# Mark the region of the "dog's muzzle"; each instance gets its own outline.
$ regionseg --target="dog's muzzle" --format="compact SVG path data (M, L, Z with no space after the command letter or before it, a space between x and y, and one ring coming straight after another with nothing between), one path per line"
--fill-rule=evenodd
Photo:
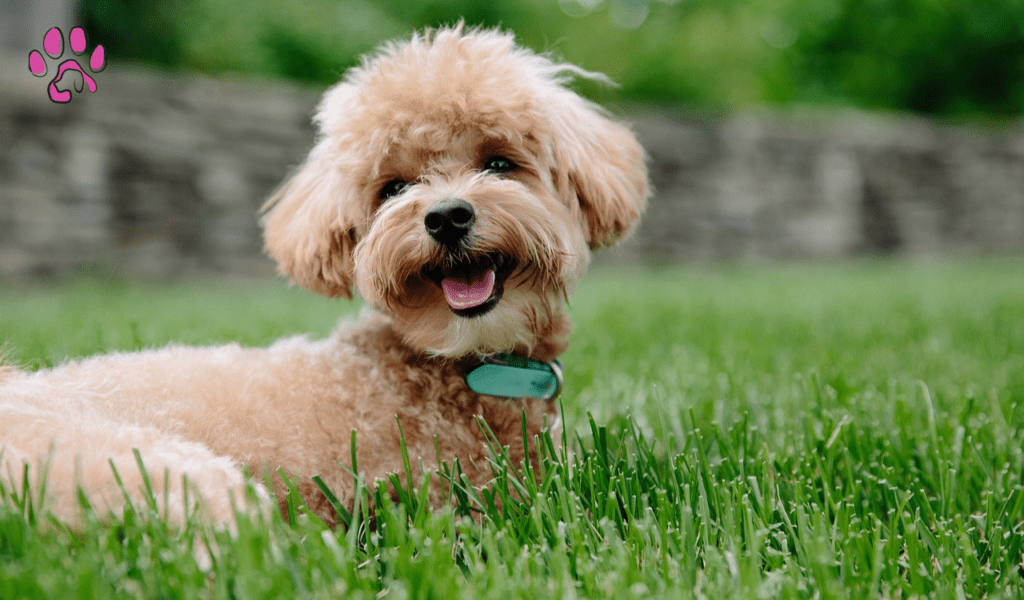
M500 255L472 256L466 247L476 220L475 210L471 204L459 198L446 198L435 203L427 212L424 218L424 228L443 251L441 264L424 270L424 275L440 287L451 310L457 315L464 317L475 317L485 315L498 304L504 291L503 284L515 264L511 258Z

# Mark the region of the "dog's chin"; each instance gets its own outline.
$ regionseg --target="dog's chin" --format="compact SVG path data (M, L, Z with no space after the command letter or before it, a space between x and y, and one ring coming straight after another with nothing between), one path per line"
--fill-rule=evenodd
M438 322L439 327L433 331L423 328L417 328L410 333L415 337L424 336L422 348L428 353L441 356L458 357L476 354L485 354L534 346L536 333L528 316L533 313L529 306L535 303L534 293L514 288L498 298L490 299L479 307L478 312L447 309L447 317ZM439 312L444 315L445 309L439 306ZM468 313L474 316L462 316Z

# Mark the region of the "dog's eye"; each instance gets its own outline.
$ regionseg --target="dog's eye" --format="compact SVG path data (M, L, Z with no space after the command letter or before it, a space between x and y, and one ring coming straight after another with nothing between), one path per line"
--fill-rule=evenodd
M395 179L389 181L382 186L378 193L379 200L386 200L398 195L405 191L411 184L405 180Z
M517 165L511 160L505 157L498 156L487 159L484 163L483 169L485 171L497 174L503 174L508 173L516 169Z

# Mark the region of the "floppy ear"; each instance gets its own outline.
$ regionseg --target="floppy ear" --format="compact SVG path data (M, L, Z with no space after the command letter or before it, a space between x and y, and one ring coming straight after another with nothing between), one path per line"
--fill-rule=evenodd
M308 289L329 297L352 297L350 286L353 279L353 252L356 241L354 225L345 213L345 198L352 192L340 183L341 176L336 166L325 158L327 154L326 140L315 147L304 165L276 191L263 207L265 247L269 255L277 262L279 272Z
M602 109L565 89L555 117L555 158L556 180L565 193L576 197L590 249L610 247L629 234L637 224L646 204L649 191L644 151L631 131L625 126L606 117Z

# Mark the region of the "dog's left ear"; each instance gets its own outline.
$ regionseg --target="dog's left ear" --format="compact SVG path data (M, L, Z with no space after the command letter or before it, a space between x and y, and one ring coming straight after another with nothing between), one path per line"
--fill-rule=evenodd
M342 185L339 167L327 160L327 148L319 146L313 149L306 163L279 188L263 207L263 218L265 246L268 253L277 263L280 272L310 290L331 297L352 297L350 286L353 280L353 251L357 240L354 226L345 213L348 195L353 193L351 187Z
M585 100L568 90L564 90L565 95L554 118L555 174L557 185L566 195L575 195L579 207L581 220L591 249L610 247L630 233L637 224L646 205L649 189L644 151L634 135L627 127L608 118L600 107Z

